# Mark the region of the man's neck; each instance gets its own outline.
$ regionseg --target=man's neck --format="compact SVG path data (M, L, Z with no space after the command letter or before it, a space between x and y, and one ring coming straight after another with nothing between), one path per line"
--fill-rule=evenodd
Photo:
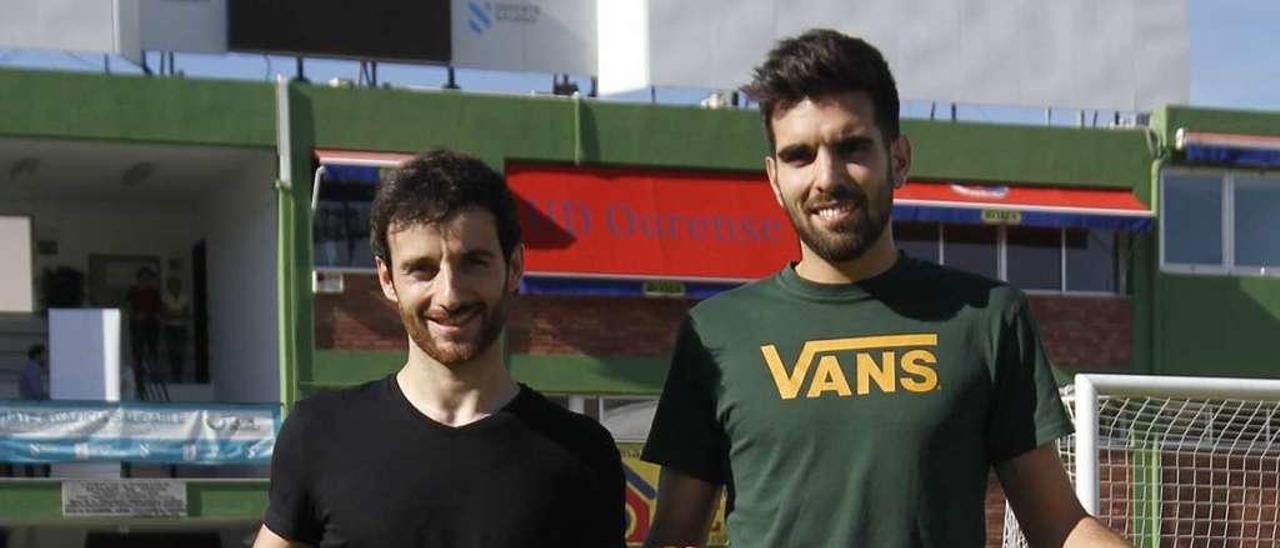
M447 426L458 427L478 421L494 413L512 400L520 390L502 362L502 345L496 342L472 361L446 366L433 359L411 342L408 361L395 378L402 392L414 408L434 421Z
M879 275L890 269L898 259L898 253L892 237L891 229L887 226L880 238L860 256L852 260L835 263L823 259L802 243L802 259L795 267L796 274L802 278L813 282L827 284L843 284L859 282Z

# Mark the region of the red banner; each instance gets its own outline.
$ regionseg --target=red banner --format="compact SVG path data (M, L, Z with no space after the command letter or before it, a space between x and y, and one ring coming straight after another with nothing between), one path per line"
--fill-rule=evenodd
M800 256L796 237L785 214L777 204L763 174L731 174L523 164L507 164L507 182L519 199L519 213L526 244L526 271L531 274L586 275L688 279L749 280L767 276Z

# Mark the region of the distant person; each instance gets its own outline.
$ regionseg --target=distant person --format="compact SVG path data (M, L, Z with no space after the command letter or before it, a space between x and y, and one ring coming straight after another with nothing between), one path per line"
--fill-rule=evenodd
M175 275L170 275L166 281L166 290L162 297L163 321L163 334L166 350L166 354L170 369L172 382L181 382L183 377L183 367L187 342L187 320L189 316L189 308L181 279Z
M23 400L32 400L39 401L48 400L50 396L48 373L48 359L47 348L42 344L33 344L27 350L27 361L20 373L19 380L19 397ZM26 477L47 477L50 473L50 468L48 464L26 464L24 468Z
M299 544L329 546L489 548L546 547L622 547L625 530L625 484L619 452L608 431L588 417L567 411L532 389L514 381L503 360L502 332L523 271L523 249L514 198L501 176L476 158L438 149L411 160L380 184L371 208L371 242L383 296L394 304L407 335L407 360L399 372L361 386L320 394L297 404L283 426L274 449L268 508L255 547L276 548Z
M27 353L27 361L20 373L19 382L19 398L25 400L49 400L48 370L47 349L43 344L34 344L29 347Z
M150 380L150 372L158 363L158 345L162 308L162 301L158 286L158 277L155 271L148 267L142 267L137 270L135 284L129 288L126 298L126 314L130 330L129 335L133 361L133 371L136 393L139 399L147 399L146 382Z

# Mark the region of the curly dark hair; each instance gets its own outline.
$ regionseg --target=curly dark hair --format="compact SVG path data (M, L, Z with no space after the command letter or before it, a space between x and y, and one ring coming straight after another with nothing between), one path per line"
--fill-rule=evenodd
M381 182L372 203L370 217L370 240L373 256L391 265L387 231L393 226L411 226L416 224L446 221L462 210L471 207L478 207L491 213L495 218L499 242L505 259L510 259L512 252L521 240L521 231L517 216L515 199L501 175L477 158L447 149L434 149L421 154L389 173Z
M767 55L764 63L755 69L752 82L742 90L760 105L771 153L775 150L772 121L774 114L788 110L806 98L814 98L852 91L868 92L872 102L876 123L886 144L899 136L899 98L894 78L880 51L866 41L827 29L813 29L798 36L780 40Z

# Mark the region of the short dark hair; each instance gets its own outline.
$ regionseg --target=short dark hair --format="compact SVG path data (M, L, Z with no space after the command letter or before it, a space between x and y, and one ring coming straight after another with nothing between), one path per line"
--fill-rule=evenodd
M32 345L28 348L27 355L28 359L35 359L46 352L46 347L42 344L37 343Z
M446 221L465 208L478 207L491 213L495 219L499 242L505 259L510 259L512 252L522 239L514 198L501 175L475 157L445 149L434 149L421 154L392 171L382 179L371 206L370 223L370 240L373 256L391 265L387 231L394 226L408 226Z
M767 55L764 63L755 69L752 82L742 90L760 105L771 153L776 148L771 122L775 113L790 109L806 98L814 98L852 91L861 91L870 94L875 117L875 122L887 144L899 136L899 98L894 78L880 51L866 41L827 29L813 29L798 36L780 40Z

